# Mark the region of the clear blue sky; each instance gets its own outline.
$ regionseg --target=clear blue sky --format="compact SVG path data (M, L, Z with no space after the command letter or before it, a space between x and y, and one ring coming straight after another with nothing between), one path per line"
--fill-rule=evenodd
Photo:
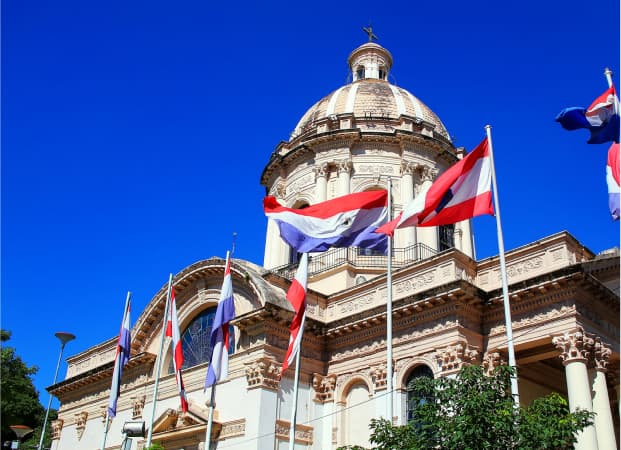
M304 112L318 100L346 83L348 54L367 39L361 28L371 23L380 41L394 56L392 79L435 110L459 145L471 150L484 136L484 124L492 124L505 247L509 250L566 229L595 253L619 245L619 225L609 218L605 177L606 145L586 145L587 131L565 132L553 119L564 106L588 106L607 86L603 71L609 66L619 87L619 1L609 0L576 1L470 2L290 2L153 1L11 0L2 2L2 328L12 331L11 343L27 363L40 367L35 382L45 406L49 397L44 388L52 383L59 347L54 331L70 331L78 337L66 347L65 356L75 354L118 334L126 291L133 291L132 323L169 276L198 260L226 254L234 230L238 233L236 257L262 264L266 221L260 204L265 193L258 179L274 147L288 136ZM498 254L494 218L473 219L478 258ZM63 379L67 365L63 362L58 380Z

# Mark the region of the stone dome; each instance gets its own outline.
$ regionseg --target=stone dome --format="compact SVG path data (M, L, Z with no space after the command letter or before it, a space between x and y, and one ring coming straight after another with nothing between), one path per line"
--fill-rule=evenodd
M326 120L352 116L353 123L364 121L397 121L403 117L409 117L416 122L425 123L433 129L434 134L442 137L450 142L450 135L437 115L427 106L407 90L392 84L387 80L392 63L392 55L384 48L373 42L367 42L353 51L348 59L353 81L329 94L317 102L304 114L291 134L291 141L312 131L317 132L317 125Z

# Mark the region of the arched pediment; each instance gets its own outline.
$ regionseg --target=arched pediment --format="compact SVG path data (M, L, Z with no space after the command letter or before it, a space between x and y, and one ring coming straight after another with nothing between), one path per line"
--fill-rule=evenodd
M194 317L206 309L217 305L224 276L225 260L221 258L214 257L192 264L173 276L173 283L180 327L181 331L191 322ZM231 262L231 272L236 312L237 317L260 308L278 293L273 292L275 288L266 283L263 277L265 270L247 261L234 259ZM167 284L164 284L145 308L133 327L132 334L132 354L144 352L157 353L162 331L167 293Z

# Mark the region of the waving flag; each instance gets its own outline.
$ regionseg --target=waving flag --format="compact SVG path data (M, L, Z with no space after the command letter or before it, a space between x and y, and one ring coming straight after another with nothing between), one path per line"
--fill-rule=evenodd
M387 205L387 190L379 190L350 194L310 206L303 209L293 209L284 207L278 203L274 197L269 196L264 199L264 209L266 216L276 221L279 227L281 238L297 252L304 253L325 251L332 247L347 247L356 246L385 252L387 248L387 238L374 231L386 221L388 216Z
M609 207L613 220L619 220L620 214L620 147L619 143L613 143L609 149L606 170L606 178L608 187L609 199Z
M130 359L130 344L131 340L130 323L130 294L128 293L118 341L110 395L108 406L108 417L115 417L117 405L117 401L120 395L120 388L123 369Z
M212 354L208 368L205 384L205 389L228 377L228 359L230 338L229 333L230 326L229 322L235 319L235 309L232 282L230 271L230 255L227 251L225 272L220 297L211 331L211 338Z
M592 144L596 144L614 141L619 143L620 126L618 104L619 103L613 84L608 89L593 102L587 109L578 107L573 107L562 110L556 118L556 121L560 123L562 127L568 130L584 129L590 129L591 135L587 143Z
M293 307L295 312L293 320L290 326L290 337L288 349L281 369L280 377L293 362L300 348L302 338L306 312L306 299L308 256L306 252L301 257L297 271L288 291L286 297Z
M411 226L435 226L451 224L477 216L487 214L493 215L494 211L492 203L491 180L491 159L489 153L487 137L470 153L439 176L436 181L407 204L402 212L397 218L378 229L378 233L392 235L395 229Z
M166 336L171 337L172 339L173 365L180 397L181 407L183 412L187 412L188 406L181 370L183 365L184 360L181 340L180 335L174 289L171 286L171 293L169 309L169 313L166 330Z

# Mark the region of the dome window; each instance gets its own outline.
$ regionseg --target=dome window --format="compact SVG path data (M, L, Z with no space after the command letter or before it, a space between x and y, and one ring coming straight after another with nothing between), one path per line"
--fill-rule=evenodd
M364 79L365 77L365 70L364 66L358 66L356 70L356 80Z
M386 80L387 75L387 71L385 67L383 66L382 65L379 69L379 79L384 80Z

